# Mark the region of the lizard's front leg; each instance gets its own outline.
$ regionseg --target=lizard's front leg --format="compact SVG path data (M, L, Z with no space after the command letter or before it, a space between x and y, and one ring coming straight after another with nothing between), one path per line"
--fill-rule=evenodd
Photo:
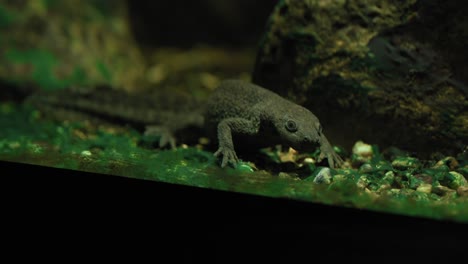
M204 123L204 119L202 114L195 112L191 114L177 114L175 113L170 115L169 121L164 122L159 125L147 125L144 134L147 135L153 135L160 136L159 145L160 148L165 148L168 144L172 149L176 149L176 139L174 133L184 128L191 126L202 127Z
M326 157L328 161L330 168L339 168L343 163L343 161L341 157L336 153L331 145L325 136L322 134L320 141L320 150L321 152L318 159L319 162L324 158Z
M257 134L259 126L257 123L247 119L241 118L226 118L219 123L217 127L217 131L219 147L217 151L213 154L217 157L222 156L221 167L225 167L228 163L234 166L238 163L238 158L234 149L232 137L232 133L251 134L249 135Z

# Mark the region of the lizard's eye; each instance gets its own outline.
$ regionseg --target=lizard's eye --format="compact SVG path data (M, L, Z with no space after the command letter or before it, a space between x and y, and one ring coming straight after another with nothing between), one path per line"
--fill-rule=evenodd
M285 125L286 129L291 132L296 132L298 130L296 122L295 122L292 120L288 120Z

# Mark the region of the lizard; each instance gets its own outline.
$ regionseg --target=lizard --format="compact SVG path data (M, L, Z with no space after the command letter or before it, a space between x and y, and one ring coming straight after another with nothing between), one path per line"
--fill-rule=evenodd
M196 106L185 107L177 112L161 110L161 106L151 102L148 96L141 97L137 100L141 107L121 106L116 102L129 100L129 96L114 89L116 96L109 98L109 93L102 89L84 91L78 89L75 95L68 95L72 100L64 101L62 96L32 96L29 101L36 104L41 101L46 104L64 107L77 110L84 110L92 115L104 115L144 125L144 135L151 135L156 134L160 136L159 144L161 148L167 147L176 148L175 132L190 126L201 128L206 131L210 138L217 138L219 148L213 153L220 161L220 166L224 167L228 165L235 166L239 161L236 151L237 147L256 148L277 145L291 147L298 151L315 149L320 146L319 162L326 157L330 168L340 167L343 161L333 148L324 134L318 118L309 110L265 88L249 82L233 79L223 80L206 101ZM94 97L100 94L100 98L106 102L92 103L88 97L92 93ZM185 106L185 102L177 105Z

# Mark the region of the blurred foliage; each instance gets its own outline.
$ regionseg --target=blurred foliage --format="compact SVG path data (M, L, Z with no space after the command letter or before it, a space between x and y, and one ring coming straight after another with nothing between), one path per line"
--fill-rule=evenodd
M127 89L134 89L143 83L145 62L142 55L132 37L127 20L125 0L111 1L100 0L86 1L67 0L63 1L43 1L27 0L25 1L6 1L0 4L0 45L2 49L0 57L4 62L0 67L0 77L4 79L24 83L30 83L45 89L54 89L66 87L72 85L91 85L104 83Z

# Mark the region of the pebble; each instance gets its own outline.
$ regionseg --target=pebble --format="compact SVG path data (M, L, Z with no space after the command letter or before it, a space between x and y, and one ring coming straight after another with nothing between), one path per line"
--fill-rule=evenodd
M373 154L372 146L369 144L367 144L362 141L357 141L354 145L352 149L352 153L356 156L357 161L363 162L367 162L368 161L372 158Z
M464 197L468 197L468 186L460 186L459 188L458 186L457 193L458 195Z
M439 185L432 188L432 192L441 196L451 195L456 192L456 191L449 188L445 186Z
M369 187L370 182L369 178L365 175L361 175L356 184L360 189L365 189L368 185Z
M451 171L457 168L459 164L457 160L453 157L449 156L438 161L438 162L432 167L437 168L444 165L449 167Z
M376 192L380 194L380 193L384 193L386 191L391 189L391 185L389 184L382 184L377 190Z
M395 178L395 175L393 171L390 171L386 172L383 178L381 179L385 182L390 185L394 182Z
M373 171L375 169L368 163L363 164L359 169L359 172L362 173L368 173Z
M420 180L425 183L432 184L433 180L433 177L432 176L427 174L421 173L422 174L417 174L413 176L415 178Z
M242 162L239 162L237 166L236 165L236 170L237 170L241 172L254 172L254 169L246 163Z
M432 185L427 183L422 183L417 187L416 191L429 194L430 193L432 192Z
M338 174L334 176L333 175L333 180L334 182L346 180L348 178L344 175L342 174Z
M404 170L412 168L417 168L419 165L419 160L413 157L399 157L392 161L392 166L397 169L402 170Z
M92 155L91 151L87 150L85 150L81 152L81 155L87 157L92 156Z
M467 186L468 184L467 180L465 178L462 174L459 173L454 171L450 171L449 173L454 179L448 184L448 188L449 187L456 190L457 189L462 186Z
M330 184L332 178L331 173L329 168L322 168L317 174L313 181L314 183L319 184Z

